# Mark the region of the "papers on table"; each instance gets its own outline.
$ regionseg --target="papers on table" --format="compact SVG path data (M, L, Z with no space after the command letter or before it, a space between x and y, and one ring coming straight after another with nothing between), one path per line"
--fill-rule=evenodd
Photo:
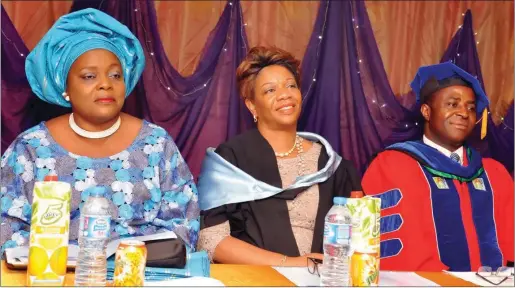
M292 282L297 286L301 287L312 286L320 286L320 279L318 275L309 273L307 267L272 267L277 271L288 279Z
M187 278L177 279L172 280L162 281L145 281L144 286L161 287L167 286L167 287L171 286L190 287L208 287L213 286L222 287L225 285L218 280L212 278L202 277L191 277Z
M420 276L413 272L403 272L381 271L380 274L379 286L418 286L424 287L433 286L431 287L440 286L435 283ZM318 275L314 275L309 272L306 267L275 267L273 268L287 278L296 285L305 287L308 286L320 286L320 279Z
M379 286L409 286L426 287L430 286L435 287L439 287L439 285L431 281L424 278L413 272L404 272L384 271L380 271Z
M494 286L490 283L489 283L481 278L474 273L476 272L455 272L443 271L453 276L464 280L475 284L481 286L486 287L484 286L489 287ZM498 287L513 287L514 285L514 281L513 276L508 279L499 285L495 286ZM485 277L495 283L497 283L504 278L502 277Z

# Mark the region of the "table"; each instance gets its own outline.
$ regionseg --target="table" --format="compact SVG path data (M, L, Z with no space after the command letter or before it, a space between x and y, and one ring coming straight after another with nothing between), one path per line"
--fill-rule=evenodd
M285 277L269 266L233 265L223 264L211 264L211 277L220 281L227 286L276 286L291 287L295 285ZM417 272L417 274L442 286L467 286L471 287L478 286L471 283L442 272ZM5 261L1 261L1 286L25 286L26 282L26 270L11 270L6 266ZM65 286L73 286L74 280L74 272L68 272L66 279Z

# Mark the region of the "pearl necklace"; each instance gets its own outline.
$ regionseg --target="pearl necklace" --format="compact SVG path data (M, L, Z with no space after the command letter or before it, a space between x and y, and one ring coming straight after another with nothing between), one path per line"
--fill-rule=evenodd
M296 149L298 153L299 159L299 169L298 176L300 176L304 175L305 169L305 165L303 157L303 153L302 138L297 135L293 146L288 152L282 153L276 153L275 151L275 156L278 157L286 157L288 156Z
M303 176L306 170L306 169L303 157L303 151L302 138L298 136L297 137L296 146L298 154L299 160L299 167L298 176Z
M286 157L290 155L294 150L297 146L297 143L299 138L300 137L296 136L295 142L292 148L287 152L283 153L279 153L275 152L275 156L278 157Z
M121 124L121 120L120 116L114 124L114 125L107 129L103 131L93 132L84 130L77 125L74 120L73 113L71 113L69 119L69 124L72 130L77 134L83 137L92 139L96 139L105 138L112 135L113 134L118 130Z

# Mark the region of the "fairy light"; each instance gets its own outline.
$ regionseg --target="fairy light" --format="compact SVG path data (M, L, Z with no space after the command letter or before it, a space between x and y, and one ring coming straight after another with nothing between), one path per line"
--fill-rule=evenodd
M240 17L240 27L240 34L242 38L243 48L245 52L248 51L247 48L243 35L245 35L245 30L244 26L246 26L246 23L243 22L243 17ZM243 15L243 11L242 10L241 5L239 5L240 14ZM231 18L232 20L232 15L233 11L231 8ZM243 25L241 25L241 24L245 24Z
M209 78L206 83L202 84L201 86L197 86L194 90L180 96L187 96L195 93L203 89L205 89L212 79L213 78ZM25 57L25 54L20 52L18 48L14 42L10 39L9 39L2 29L2 34L9 43L12 44L21 57ZM158 74L157 77L160 82L167 90L172 92L177 95L181 94L173 90L170 86L165 86ZM316 76L317 71L315 68L313 75L312 82L307 91L306 96L310 92L313 83L317 81ZM326 8L324 22L322 29L322 34L324 30L325 31L329 6L327 4ZM504 117L498 115L504 128L504 129L508 129L513 131L514 129L506 125ZM145 41L145 42L148 53L152 56L154 56L154 52L150 50L149 46L151 42L150 40ZM381 108L385 108L388 104L383 104L379 105L375 99L371 101L377 105ZM144 33L145 39L148 39L146 31L141 20L140 24ZM317 58L318 58L321 41L317 47ZM242 28L243 30L243 26L248 26L248 23L241 23ZM140 10L136 7L133 12L139 12ZM363 63L362 59L358 59L358 63ZM233 6L233 2L229 2L229 6ZM419 126L419 122L415 122L414 125ZM409 124L405 124L405 128L409 128ZM319 35L319 39L323 39L322 35ZM154 58L152 57L153 64L155 65ZM354 27L359 29L359 24ZM460 58L460 53L455 54ZM490 111L488 111L488 115L492 115ZM461 30L462 25L457 27ZM223 48L224 51L227 51L227 48ZM478 35L477 31L473 35ZM478 77L477 75L473 76L477 79ZM351 21L355 22L354 17ZM360 74L360 71L357 71L357 74ZM479 44L480 40L475 43ZM246 50L246 46L242 47ZM231 17L232 15L232 8L231 10ZM139 3L137 1L137 6ZM482 120L480 119L478 123Z
M380 110L387 107L386 103L381 104L375 99L374 98L371 102L375 105L377 105ZM419 127L419 123L418 122L414 122L409 124L404 124L405 129L406 128L410 128L410 125L414 126ZM513 130L513 129L506 125L503 117L500 117L501 121L501 123L505 126L504 129L509 129ZM459 25L458 28L459 31L456 33L461 33L463 26L464 25ZM457 49L459 50L459 49L461 38L460 38L457 45ZM358 63L363 63L363 59L358 59ZM456 53L457 58L458 57L462 56L461 55L460 53ZM387 119L393 119L387 115L386 116ZM359 25L356 25L355 28L359 28ZM452 61L454 64L455 60L456 59L454 59L450 61ZM475 31L474 35L478 35L477 31L476 33ZM473 76L477 79L478 77L477 75ZM476 44L479 44L480 41L477 41ZM360 74L360 71L358 70L357 74ZM353 17L352 21L354 22L355 20ZM462 15L465 16L464 12ZM409 82L407 85L409 86Z
M386 103L381 103L376 99L372 99L371 101L373 105L377 106L380 112L386 119L390 120L394 120L392 117L386 114L383 114L385 112L381 112L388 106ZM357 63L362 64L364 63L364 60L359 58L357 59ZM355 72L359 75L361 75L360 67L358 66L357 72ZM354 26L356 29L359 29L359 23L355 23L358 24ZM352 17L352 22L356 22L355 20L357 19L353 18ZM407 129L409 127L407 123L406 126ZM355 33L359 33L357 32L359 31L355 30Z
M509 127L505 122L505 117L500 115L496 112L495 111L496 116L501 120L500 123L505 127L502 129L506 130L504 129L510 129L508 130L514 131L514 128L513 127ZM490 114L490 112L487 113Z
M192 91L188 93L181 95L183 96L187 96L195 93L203 89L205 89L212 79L210 78L202 85L197 87ZM9 43L12 44L21 57L25 57L24 53L21 53L15 43L10 39L9 39L2 29L2 34ZM501 116L496 113L500 120L504 130L508 129L514 132L513 128L508 126L505 122L505 117ZM156 72L157 77L160 82L167 90L172 92L177 95L180 93L174 92L170 86L166 86L160 78ZM154 52L150 51L149 44L152 42L148 40L144 42L148 53L152 56L154 56ZM316 82L316 68L313 73L312 82L307 91L306 96L310 91L313 83ZM327 21L328 5L327 3L325 14L324 23L322 28L322 32L325 30ZM143 25L141 20L140 24L144 33L145 40L147 36L146 30ZM317 49L317 56L318 58L321 40ZM243 26L247 26L247 23L241 23L241 29L243 29ZM380 106L375 99L371 101L378 106ZM385 108L388 104L382 104L379 108ZM362 59L358 59L358 63L363 63ZM415 126L419 126L419 122L414 122ZM409 128L409 124L404 124L405 128ZM478 79L478 76L474 74L474 78ZM487 115L491 115L491 111L488 111ZM152 57L153 64L155 65L154 58ZM138 7L133 11L138 12ZM460 58L460 53L455 54ZM473 35L479 35L476 31ZM318 39L322 39L322 35L320 35ZM480 122L483 119L481 118L476 124ZM232 8L231 10L231 20L232 18ZM227 47L222 50L227 51ZM352 22L356 21L353 17ZM229 5L233 6L231 1ZM359 26L357 25L354 27L359 28ZM462 25L457 28L461 29ZM478 40L475 44L479 44ZM246 49L246 45L242 47ZM360 74L359 70L356 74ZM459 49L459 42L458 47Z
M2 34L7 41L11 44L12 44L12 45L22 58L23 57L25 56L24 53L21 52L13 41L8 37L7 36L2 29Z
M407 128L411 129L415 127L420 127L419 122L413 122L411 123L404 123L403 127ZM380 104L376 99L372 99L372 103L377 106L380 110L387 107L386 103ZM504 129L509 129L513 131L513 128L510 127L506 125L504 121L504 117L500 117L501 121L501 122L504 126ZM463 26L459 24L458 29L458 33L461 33ZM457 45L457 49L459 50L459 49L461 38L458 40L460 40ZM358 59L358 63L363 63L363 59ZM389 115L384 116L388 119L393 120ZM457 58L458 57L462 56L461 55L460 53L456 53ZM355 28L359 29L359 25L356 25ZM356 74L360 74L359 68ZM478 35L477 31L476 33L475 31L474 35ZM478 77L477 75L473 76L477 79ZM315 80L317 79L313 78L313 82L317 81ZM353 17L352 21L355 22L355 20ZM479 44L479 41L477 41L476 44ZM456 60L452 60L453 63ZM325 22L324 24L324 29L325 27ZM309 91L311 89L308 89L308 93ZM409 86L409 82L407 85ZM487 113L490 114L490 112ZM411 125L412 127L409 126Z
M322 41L322 36L324 33L326 27L328 15L329 7L329 2L330 4L329 0L326 4L325 2L326 7L324 15L324 21L322 27L321 32L318 38ZM312 81L309 86L307 90L303 95L309 95L314 83L316 82L317 69L318 65L314 68L312 75ZM320 53L320 49L322 42L320 40L316 48L316 61L318 61Z
M211 77L204 83L196 87L191 91L187 93L183 94L176 91L170 86L165 84L160 75L157 71L156 66L156 61L155 57L151 57L154 70L158 80L161 84L166 90L170 91L177 96L184 97L195 93L201 90L206 88L213 78ZM138 13L137 19L142 30L145 41L141 42L145 44L146 52L151 56L155 56L151 46L152 41L149 38L146 30L143 24L142 13ZM242 16L241 18L240 16L241 36L243 33L244 26L248 26L248 24L243 22ZM228 3L232 7L230 11L230 19L232 19L234 6L232 2ZM243 36L242 36L243 44L242 48L247 52L247 48ZM133 10L136 12L141 12L141 7L137 7ZM226 43L230 38L229 34L226 36ZM224 46L223 51L227 52L228 49ZM136 5L141 5L139 1L136 1ZM23 56L23 52L19 54ZM240 9L241 12L241 6Z

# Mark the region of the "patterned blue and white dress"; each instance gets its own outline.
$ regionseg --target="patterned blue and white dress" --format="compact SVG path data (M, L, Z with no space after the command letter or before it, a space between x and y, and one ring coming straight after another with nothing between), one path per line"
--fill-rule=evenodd
M129 148L115 155L104 158L92 158L75 155L67 151L52 138L44 122L20 134L4 153L1 160L1 190L0 194L1 228L0 241L2 256L5 248L28 245L34 182L43 180L48 173L54 172L59 176L59 180L70 183L72 187L70 234L70 244L77 244L80 211L89 194L89 188L96 186L103 186L107 188L106 197L112 201L111 239L152 234L168 230L173 231L184 240L193 251L196 246L200 226L197 191L192 174L171 137L163 128L144 121L140 133Z

